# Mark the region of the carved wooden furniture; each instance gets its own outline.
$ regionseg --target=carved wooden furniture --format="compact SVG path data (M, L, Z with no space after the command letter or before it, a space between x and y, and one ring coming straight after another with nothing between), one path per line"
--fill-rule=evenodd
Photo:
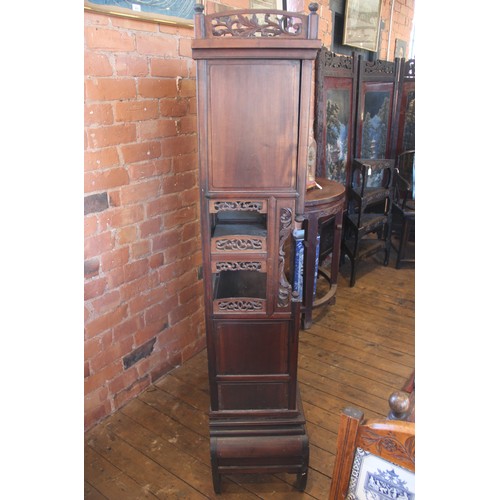
M336 54L323 47L318 54L316 62L315 109L314 133L317 144L317 176L348 184L351 177L350 166L354 157L371 159L394 158L403 151L415 149L415 60L397 59L393 62L380 60L370 61L362 60L360 55L353 53L349 56Z
M397 153L398 155L405 151L416 149L415 148L415 59L406 60L402 60L401 65L401 72L398 105L398 124Z
M209 433L214 490L221 492L221 476L226 474L287 472L297 474L297 488L304 490L307 479L309 446L297 382L297 363L301 297L292 293L293 259L292 230L302 228L299 222L304 210L313 62L322 43L317 38L318 27L317 4L310 4L310 15L270 10L233 11L204 15L202 5L195 6L195 38L192 44L193 57L197 62L197 85L201 218L206 329L210 392Z
M395 247L397 251L396 268L399 269L403 263L415 263L415 194L414 187L415 165L415 150L402 152L398 157L394 181L394 193L392 211L392 234L396 236Z
M404 385L400 390L395 391L390 395L389 400L390 411L388 415L388 419L395 420L407 420L405 421L415 422L415 370L411 375Z
M415 423L406 421L379 419L363 421L363 412L353 408L346 408L341 415L337 441L337 451L328 500L344 500L348 498L400 498L415 499Z
M395 192L393 214L393 232L398 236L396 268L400 268L402 263L415 263L414 249L415 237L415 191L414 187L415 135L415 59L406 61L402 60L398 110L397 166L395 182ZM409 255L410 246L413 246L413 256Z
M314 127L317 146L317 161L316 176L339 182L345 185L349 182L351 160L353 156L352 150L355 120L358 64L359 56L344 56L335 54L324 47L318 53L316 61L315 96L315 116Z
M391 230L394 160L376 160L354 159L352 166L351 182L348 190L349 208L344 220L344 232L342 244L342 252L348 256L351 264L350 287L355 285L357 266L360 260L373 255L381 250L385 252L384 265L388 265L391 245Z
M306 193L304 218L305 226L304 289L302 310L303 314L303 328L308 329L312 324L312 310L317 307L334 303L337 287L337 281L340 256L345 188L340 183L322 178L316 178L317 183L323 188L310 190ZM315 297L316 281L319 276L323 277L329 285L329 290L320 297ZM322 268L321 264L324 260L331 253L330 269Z
M372 159L395 158L397 130L397 114L400 70L401 60L397 58L395 62L377 60L372 62L360 60L358 74L358 95L357 102L356 131L354 137L354 156L358 158Z

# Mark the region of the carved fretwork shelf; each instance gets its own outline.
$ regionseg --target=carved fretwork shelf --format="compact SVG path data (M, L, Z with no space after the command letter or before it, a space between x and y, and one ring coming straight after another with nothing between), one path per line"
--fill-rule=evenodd
M297 382L298 338L302 298L293 291L294 253L292 230L299 229L304 211L313 63L322 42L317 39L318 26L317 4L311 4L309 15L282 11L234 11L204 15L202 6L196 6L193 57L197 62L197 91L203 268L210 392L209 428L214 489L220 493L222 474L289 472L297 475L297 488L304 490L307 479L309 445Z

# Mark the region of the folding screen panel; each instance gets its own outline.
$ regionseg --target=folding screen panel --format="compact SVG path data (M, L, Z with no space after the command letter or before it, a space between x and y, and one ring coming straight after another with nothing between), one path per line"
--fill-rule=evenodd
M402 60L402 76L400 80L400 95L399 102L398 125L397 154L407 151L415 149L415 59L411 59L407 61Z
M345 185L350 181L350 166L353 158L376 159L395 158L397 152L414 147L415 60L405 61L397 58L394 62L381 60L371 61L362 60L359 55L347 56L336 54L323 47L319 52L316 63L315 102L315 120L314 127L317 146L317 158L316 175L339 182Z
M356 80L358 65L357 60L358 56L348 56L336 55L323 47L319 53L316 61L315 128L315 134L317 145L317 159L316 176L339 182L345 185L349 175L352 152L356 95Z
M398 79L401 60L397 58L395 62L377 60L373 62L359 61L358 96L356 118L356 128L354 154L356 158L374 159L394 158L396 146L395 141L397 126Z

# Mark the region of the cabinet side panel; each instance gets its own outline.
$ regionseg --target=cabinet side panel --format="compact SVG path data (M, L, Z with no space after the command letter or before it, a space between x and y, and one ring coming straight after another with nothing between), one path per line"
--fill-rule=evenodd
M271 323L219 322L217 326L217 375L247 375L286 374L288 369L288 334L289 322Z
M209 189L216 190L257 189L264 190L293 190L296 186L298 108L300 80L300 61L279 61L253 60L249 61L210 61L209 66L210 78L208 135L210 139L209 164Z
M221 410L247 410L270 409L286 409L288 406L288 383L255 383L223 383L219 384L219 402Z

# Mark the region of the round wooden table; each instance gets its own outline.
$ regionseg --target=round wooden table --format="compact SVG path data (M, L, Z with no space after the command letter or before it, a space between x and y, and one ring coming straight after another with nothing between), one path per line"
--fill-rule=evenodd
M303 300L301 311L303 315L303 328L308 329L312 324L312 310L317 307L335 302L341 243L343 214L345 201L345 187L340 183L323 178L317 178L316 181L323 189L314 188L307 191L305 199L304 220L305 237L304 242L305 249L304 262L304 277ZM316 280L318 276L325 278L329 284L329 290L322 296L315 299L315 290ZM332 253L330 269L319 267L319 262L330 253ZM318 236L322 236L322 242Z

